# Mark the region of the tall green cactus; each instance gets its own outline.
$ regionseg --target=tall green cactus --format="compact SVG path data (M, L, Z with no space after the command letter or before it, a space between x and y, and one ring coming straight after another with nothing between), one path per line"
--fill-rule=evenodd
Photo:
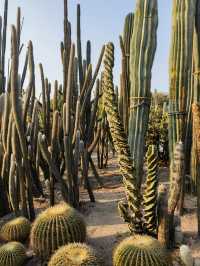
M0 37L2 41L1 49L2 49L0 53L1 54L0 71L1 69L0 80L0 94L4 92L5 92L5 59L6 47L7 31L7 27L8 9L8 0L5 0L4 5L4 12L3 25L3 29L2 36L0 36Z
M20 104L19 93L18 75L19 59L19 55L17 49L17 39L16 30L15 26L12 26L12 62L11 83L11 91L12 107L12 111L19 138L20 145L23 157L25 170L26 170L26 181L28 193L28 198L27 198L29 205L29 217L31 220L34 219L35 215L33 203L32 186L32 180L29 162L28 157L28 151L26 143L26 139L24 129L22 118L22 112Z
M144 213L145 225L147 233L152 235L156 235L157 223L157 215L156 211L157 205L157 196L158 176L158 155L155 144L148 147L147 156L147 177L145 185L146 185L144 192L143 199Z
M188 145L190 131L191 103L191 88L190 84L192 68L193 35L194 29L196 5L196 0L192 0L188 2L187 0L175 0L173 3L172 28L172 34L170 58L169 74L170 78L169 99L169 148L171 161L173 158L173 153L176 143L180 141L184 142L184 148L187 155L186 157L189 156L188 151L190 149ZM184 199L184 194L185 180L183 179L182 189L180 197L181 197L180 208L180 214L182 214Z
M170 59L169 74L170 78L169 101L169 141L170 155L172 159L175 144L179 141L184 141L186 131L185 133L186 104L189 96L188 81L191 75L192 61L192 56L193 34L196 4L196 0L192 0L188 2L187 0L174 0L173 3L172 28L172 33L171 48Z
M120 104L119 102L120 108L120 115L123 121L125 131L128 135L128 120L129 116L130 98L130 44L133 31L134 19L134 13L130 13L126 16L125 21L123 37L120 36L120 43L122 54L122 72L121 77L120 98Z
M143 163L145 144L145 137L147 131L150 107L151 95L150 89L151 85L151 72L156 48L157 38L158 13L157 0L138 0L136 6L134 21L133 36L132 34L130 53L130 78L131 82L130 97L130 107L129 130L129 143L131 152L134 160L134 164L136 172L137 183L140 185L142 181Z
M124 218L129 224L130 230L134 232L141 232L141 223L140 200L140 193L137 187L137 183L134 174L133 161L132 161L127 139L124 129L119 116L118 109L114 92L113 75L112 71L114 64L114 47L112 43L108 43L106 46L104 62L103 88L104 106L106 111L111 133L113 140L115 149L118 155L119 166L123 176L124 186L125 186L128 205L128 208L123 212Z

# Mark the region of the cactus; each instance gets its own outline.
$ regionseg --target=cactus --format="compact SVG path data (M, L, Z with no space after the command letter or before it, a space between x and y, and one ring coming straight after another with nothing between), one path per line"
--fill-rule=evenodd
M180 142L175 145L174 152L174 157L172 163L171 161L170 170L170 189L168 206L169 218L169 223L170 229L169 233L170 237L170 245L173 246L174 242L174 223L173 219L175 210L180 200L181 191L183 186L184 175L185 171L184 166L185 168L184 146L182 142Z
M0 232L0 238L4 240L5 241L17 241L22 242L26 240L29 236L31 228L31 226L30 221L23 217L18 217L6 223L1 227Z
M35 216L34 208L33 204L32 185L32 181L30 167L28 157L28 151L26 143L26 137L25 135L23 122L21 118L22 116L22 112L19 98L18 73L19 61L19 57L17 49L17 39L16 30L15 26L12 26L12 62L11 83L11 93L13 116L14 120L17 130L19 138L22 153L26 172L26 181L28 193L29 212L29 216L30 220L33 220Z
M149 0L138 0L136 6L134 21L133 33L131 41L130 54L130 78L131 82L130 95L130 107L129 130L129 143L131 152L134 160L134 164L136 171L136 176L139 187L141 185L143 172L143 163L145 144L145 137L147 131L150 107L151 97L150 86L151 88L151 71L156 48L157 35L156 37L158 21L158 13L157 0L147 1Z
M119 107L121 119L123 120L124 128L127 135L128 133L128 120L129 116L130 98L130 67L129 63L130 59L130 43L133 31L134 19L134 15L135 14L131 13L126 16L125 21L123 39L120 35L120 43L122 54L122 72L121 77L120 98L120 104L119 102L120 108Z
M156 211L157 205L157 196L158 176L158 154L155 145L151 145L148 149L147 154L147 168L148 166L147 175L146 186L143 197L144 215L146 230L148 234L156 235L157 223L157 215Z
M169 248L169 232L168 205L168 199L167 188L163 184L159 186L158 191L157 213L158 219L157 234L157 238L158 240L164 247Z
M114 253L113 258L113 265L116 266L133 266L131 265L138 266L153 266L157 265L162 266L170 266L171 264L167 253L157 240L149 236L142 235L135 235L135 236L127 238L120 243L117 247Z
M84 222L83 217L74 209L66 204L62 203L49 208L40 214L36 219L33 225L31 232L31 244L35 253L43 259L49 258L52 253L61 246L73 242L84 242L86 237L86 226Z
M193 168L194 166L197 172L196 181L197 199L197 208L198 226L198 234L200 235L200 194L200 183L199 178L200 160L200 130L199 132L200 126L200 105L197 103L193 103L192 107L193 119L193 140L192 155L192 159L196 161L196 165L192 164ZM193 170L194 172L194 169Z
M74 244L69 244L60 248L52 257L48 265L49 266L99 266L101 265L98 259L97 258L94 250L88 246L84 244L76 243L72 243Z
M0 265L3 266L23 266L27 257L26 258L26 253L25 248L21 243L15 242L10 242L6 244L5 244L0 247Z
M127 219L129 215L129 222L130 230L134 232L141 232L141 223L140 200L140 193L137 187L137 183L134 174L134 170L130 152L127 139L122 123L121 123L118 111L117 104L115 100L112 69L114 65L114 47L112 43L106 45L104 65L103 89L104 105L108 120L111 134L113 139L115 149L118 155L119 166L123 176L123 179L126 191L128 206L126 217ZM130 215L127 213L130 212Z
M0 94L5 92L5 59L6 48L7 30L7 26L8 8L8 0L5 0L4 5L4 12L3 25L2 40L1 50L2 49L0 52L1 56L0 68L1 72L0 81Z
M186 109L187 95L190 91L187 91L188 85L188 79L191 75L192 61L192 51L193 33L195 13L195 0L191 0L189 4L187 1L177 0L173 2L172 33L171 47L169 75L170 75L170 84L169 107L170 116L169 123L170 123L169 130L169 138L170 156L172 159L175 144L179 141L184 141L185 131L184 133L185 127L184 128Z
M184 142L184 153L186 154L186 158L190 156L191 144L191 123L191 103L192 99L191 84L192 62L193 40L193 35L195 23L196 0L186 1L177 0L173 2L172 29L172 36L170 58L169 74L170 78L169 99L169 145L170 159L173 160L173 153L176 143L180 141ZM184 176L182 187L180 204L179 208L180 214L182 214L184 201L184 195L185 179ZM184 170L188 171L189 166Z

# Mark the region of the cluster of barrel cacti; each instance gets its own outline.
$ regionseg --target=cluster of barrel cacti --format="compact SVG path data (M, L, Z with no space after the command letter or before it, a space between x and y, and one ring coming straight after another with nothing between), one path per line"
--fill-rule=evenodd
M1 225L0 232L0 240L6 242L0 248L0 266L22 266L28 258L25 247L22 243L26 242L27 243L30 238L30 246L33 250L34 254L40 259L41 263L45 263L49 261L49 265L64 265L90 266L94 265L98 266L102 265L102 260L98 258L95 250L86 244L83 243L86 241L86 225L83 216L75 209L64 202L48 208L46 210L41 212L32 224L25 218L21 217L10 220Z

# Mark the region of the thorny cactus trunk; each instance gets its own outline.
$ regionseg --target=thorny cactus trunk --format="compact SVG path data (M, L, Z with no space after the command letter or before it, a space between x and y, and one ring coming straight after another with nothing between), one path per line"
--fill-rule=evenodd
M195 102L192 106L193 120L193 151L196 155L197 165L198 166L197 170L200 170L199 168L200 160L200 104L196 103ZM196 187L197 189L197 209L198 227L198 233L200 236L200 182L199 177L198 175Z
M139 186L141 185L143 172L143 165L145 145L145 137L147 131L151 98L151 94L150 90L151 86L151 73L157 42L157 34L156 36L158 21L158 13L157 0L138 0L137 2L134 20L134 25L130 51L130 78L131 82L130 97L130 107L129 130L129 143L131 152L134 160L134 164L136 172L136 176Z
M186 1L188 0L175 0L173 3L172 32L172 33L169 74L170 78L169 105L169 143L170 157L172 161L174 148L176 143L180 141L184 142L185 149L187 146L187 139L185 139L189 133L189 128L186 122L186 118L189 114L188 112L186 117L186 111L189 112L188 102L190 103L189 99L190 95L190 84L192 65L192 56L193 38L194 20L195 16L196 0ZM180 213L182 213L184 198L184 189L185 181L184 179L181 194Z
M174 243L174 213L177 206L180 200L180 196L184 178L185 168L185 164L184 159L185 161L184 149L184 145L181 141L175 145L173 159L170 166L170 189L168 205L169 219L169 224L170 228L169 230L170 242L170 246L173 247Z
M145 188L143 197L144 215L146 232L151 235L155 236L157 233L157 215L156 211L157 205L157 197L158 177L158 153L155 145L150 145L147 152L147 179L145 184Z
M114 54L114 47L112 43L106 44L104 63L103 94L105 111L106 111L111 133L113 140L115 149L118 155L119 166L123 176L123 180L125 188L127 200L127 204L121 203L119 207L125 221L129 223L130 230L135 233L140 233L142 229L141 226L140 198L140 193L137 187L137 183L136 179L134 175L133 161L132 161L127 139L124 129L119 116L118 109L114 92L113 78Z

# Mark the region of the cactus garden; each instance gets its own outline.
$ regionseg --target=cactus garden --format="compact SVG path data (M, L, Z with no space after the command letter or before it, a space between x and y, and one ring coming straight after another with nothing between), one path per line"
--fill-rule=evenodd
M169 1L145 0L108 1L108 3L98 0L92 2L73 0L47 1L0 0L0 266L176 266L200 266L200 0L173 0Z

